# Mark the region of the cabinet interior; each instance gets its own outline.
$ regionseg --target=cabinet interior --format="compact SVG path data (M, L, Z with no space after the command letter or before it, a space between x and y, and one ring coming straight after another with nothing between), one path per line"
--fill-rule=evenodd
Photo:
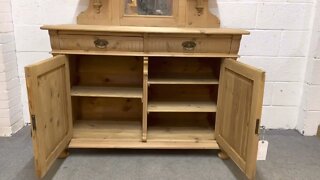
M106 56L74 55L70 57L69 61L73 118L73 139L101 139L115 141L131 141L142 142L143 123L147 123L147 142L158 141L171 141L202 142L215 141L214 132L216 106L218 90L221 58L189 58L167 57L148 57L148 63L147 97L143 97L143 65L144 57ZM147 103L147 121L143 122L143 104Z

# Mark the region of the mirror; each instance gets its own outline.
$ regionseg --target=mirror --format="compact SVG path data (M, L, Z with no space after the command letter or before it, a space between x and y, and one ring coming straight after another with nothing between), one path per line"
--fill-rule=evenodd
M125 2L125 14L128 15L141 15L162 16L172 16L172 12L173 0L124 0Z

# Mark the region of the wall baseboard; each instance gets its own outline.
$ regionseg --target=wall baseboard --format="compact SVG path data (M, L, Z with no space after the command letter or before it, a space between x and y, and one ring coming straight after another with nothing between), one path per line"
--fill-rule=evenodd
M12 131L11 127L0 127L0 137L8 137L12 136Z
M22 118L21 120L17 122L11 126L12 132L12 134L14 134L24 127L25 125L24 121Z
M12 125L13 126L7 127L0 127L0 137L10 137L17 132L22 128L26 125L25 124L22 118L21 120Z

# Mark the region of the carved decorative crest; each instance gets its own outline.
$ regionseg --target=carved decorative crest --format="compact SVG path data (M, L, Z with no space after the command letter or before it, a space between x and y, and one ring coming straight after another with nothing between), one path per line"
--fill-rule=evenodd
M93 6L97 14L100 14L100 10L102 6L102 4L101 0L95 0L93 4Z

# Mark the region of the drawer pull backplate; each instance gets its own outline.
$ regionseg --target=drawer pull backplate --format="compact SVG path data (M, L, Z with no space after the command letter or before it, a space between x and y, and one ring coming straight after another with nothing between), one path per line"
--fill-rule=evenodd
M99 48L100 49L104 49L108 46L109 42L106 40L102 39L98 39L94 41L95 47Z
M197 44L193 41L186 41L182 43L182 46L184 50L188 51L192 51L196 48Z

